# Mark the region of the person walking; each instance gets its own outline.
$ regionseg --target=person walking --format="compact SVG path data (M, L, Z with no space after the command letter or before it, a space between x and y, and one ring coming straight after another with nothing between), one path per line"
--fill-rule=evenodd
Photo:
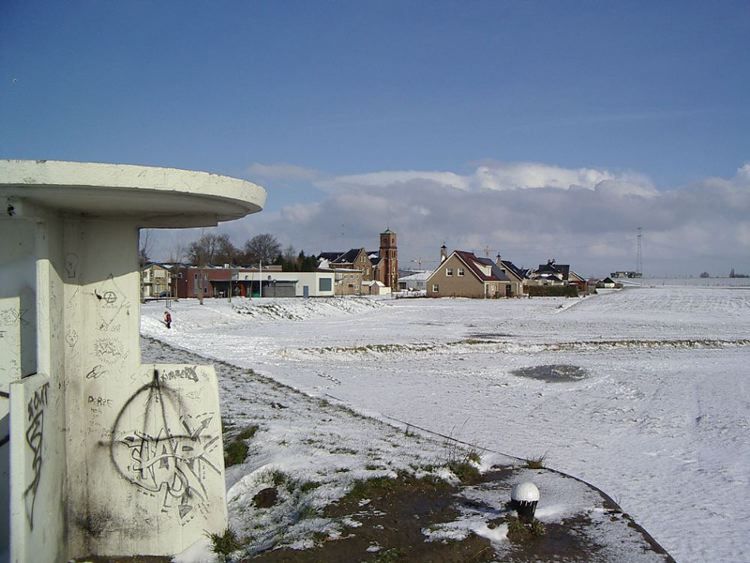
M172 319L171 315L169 311L165 311L164 316L164 322L167 328L170 329L171 327Z

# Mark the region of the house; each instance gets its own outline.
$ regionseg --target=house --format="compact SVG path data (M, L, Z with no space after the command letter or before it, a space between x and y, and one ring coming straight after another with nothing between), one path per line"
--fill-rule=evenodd
M398 269L397 238L395 233L388 228L380 234L380 247L378 251L368 251L364 248L354 248L344 252L323 252L318 255L319 269L324 270L332 270L337 272L336 283L337 295L362 294L362 282L378 281L388 288L398 288Z
M585 293L587 289L587 283L585 279L572 270L568 264L557 264L554 259L549 259L546 264L540 264L538 268L529 274L529 285L576 285L579 291Z
M588 284L587 280L572 270L569 270L568 279L568 284L577 286L579 294L584 294L588 293Z
M426 280L428 297L459 297L482 298L512 297L513 291L512 282L508 274L489 258L479 258L470 252L455 250L448 257L444 245L441 249L441 262L437 269Z
M300 272L265 271L261 274L253 270L239 270L234 277L238 284L247 281L258 291L254 295L259 295L260 290L257 282L262 276L263 297L334 297L335 280L335 273L332 271Z
M600 280L596 284L596 289L614 289L620 287L621 289L622 284L617 282L610 277Z
M149 263L141 269L141 298L145 299L163 297L170 295L171 281L171 271L169 265L154 263Z
M173 277L172 294L178 298L217 297L222 298L230 295L240 297L305 297L334 297L334 279L335 275L333 271L305 272L283 272L279 265L269 265L261 269L256 267L249 268L208 266L204 267L180 266Z
M546 264L540 264L537 269L529 273L529 285L567 285L567 282L570 269L569 265L565 264L557 264L554 259L549 259Z
M635 271L617 271L610 273L610 277L615 279L620 278L642 278L642 273Z
M417 272L413 272L399 277L398 284L400 291L426 291L427 285L427 280L433 272L430 271L421 271Z
M375 280L362 283L362 294L375 295L387 295L391 293L391 287L385 286L382 282Z
M526 293L525 288L526 282L528 278L528 270L517 267L512 261L504 260L498 253L495 263L502 273L506 275L510 282L511 286L511 296L515 297L522 296Z
M362 274L362 279L366 281L370 281L374 279L373 275L374 269L371 257L375 253L366 251L365 248L354 248L344 252L328 252L322 253L318 256L319 264L319 268L324 268L334 270L344 269L349 270L359 270Z

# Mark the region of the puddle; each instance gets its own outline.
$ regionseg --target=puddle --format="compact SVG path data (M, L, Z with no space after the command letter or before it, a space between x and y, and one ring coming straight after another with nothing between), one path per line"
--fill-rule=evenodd
M553 383L556 382L569 382L582 380L588 376L587 370L579 366L564 364L553 364L549 365L544 365L521 368L511 371L513 375L535 379Z

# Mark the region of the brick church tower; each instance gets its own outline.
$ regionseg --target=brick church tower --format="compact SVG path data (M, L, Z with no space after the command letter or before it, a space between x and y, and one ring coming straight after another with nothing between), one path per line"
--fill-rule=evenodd
M380 268L382 273L380 279L386 286L391 287L393 291L398 291L398 267L397 244L396 234L388 228L380 234Z

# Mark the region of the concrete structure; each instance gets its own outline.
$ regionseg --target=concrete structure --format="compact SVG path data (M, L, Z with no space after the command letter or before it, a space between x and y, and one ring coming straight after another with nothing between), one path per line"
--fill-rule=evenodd
M239 282L247 280L252 282L261 278L263 283L263 297L334 297L335 275L333 271L307 272L272 272L264 273L240 271L236 276ZM290 295L280 293L279 288L285 285L289 285L293 291Z
M173 277L173 295L179 298L190 298L199 297L202 292L204 297L223 298L228 297L230 293L234 297L260 297L262 288L262 297L334 297L334 271L304 272L283 272L278 264L262 268L200 267L187 266L175 269Z
M248 182L201 172L136 166L45 161L0 161L0 392L0 501L1 551L9 551L13 562L39 561L54 562L89 556L168 555L181 551L208 532L222 532L227 525L218 391L213 367L190 365L141 365L139 345L139 305L138 228L205 226L260 211L265 201L265 190Z

